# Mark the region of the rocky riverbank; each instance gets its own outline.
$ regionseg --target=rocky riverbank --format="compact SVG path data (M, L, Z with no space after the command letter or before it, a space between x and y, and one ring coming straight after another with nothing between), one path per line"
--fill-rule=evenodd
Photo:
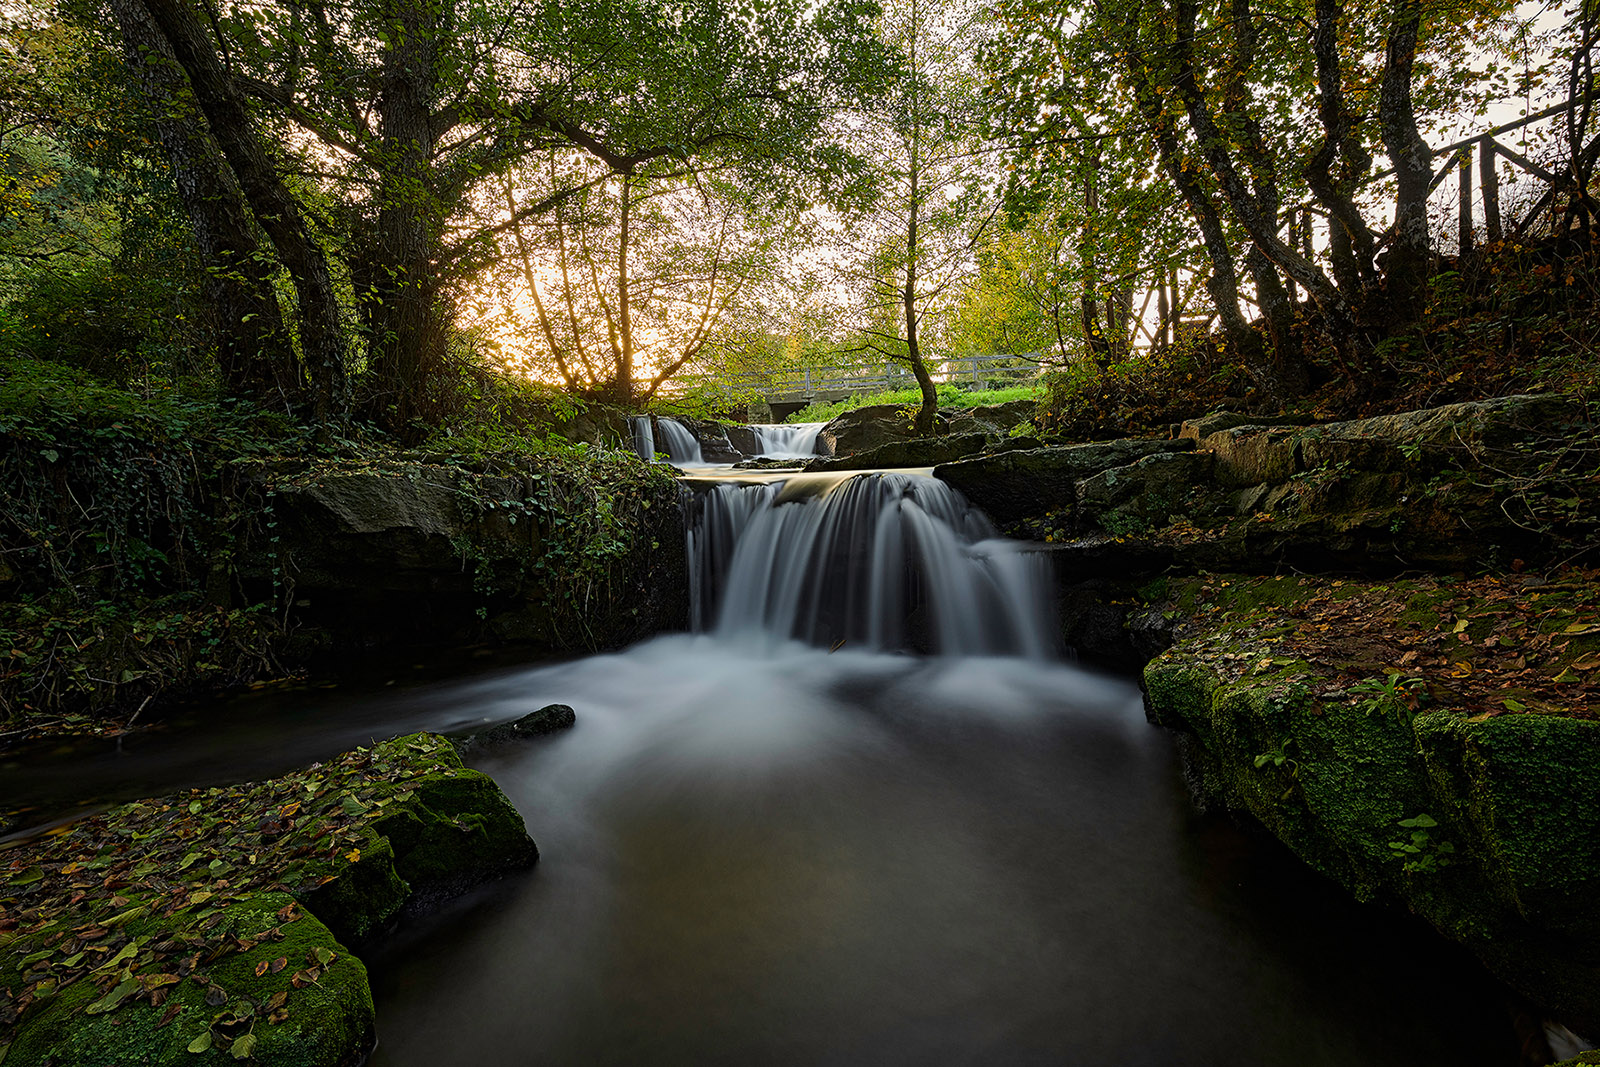
M978 455L934 469L1013 535L1034 540L1057 561L1065 641L1095 663L1143 671L1151 720L1179 732L1196 801L1252 819L1358 898L1402 904L1466 947L1558 1024L1600 1036L1600 749L1600 576L1583 566L1600 538L1600 447L1593 408L1558 396L1515 396L1369 419L1309 426L1223 413L1186 423L1174 438L1069 445Z

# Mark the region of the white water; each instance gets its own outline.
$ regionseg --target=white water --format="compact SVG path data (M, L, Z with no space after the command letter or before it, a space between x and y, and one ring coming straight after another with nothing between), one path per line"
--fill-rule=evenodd
M662 447L675 466L703 465L704 461L699 440L685 426L670 418L658 417L656 421L662 440Z
M810 423L782 424L753 424L748 427L756 436L762 447L761 457L777 459L812 458L817 455L817 441L819 432L826 423Z
M749 644L794 639L818 646L887 650L916 649L950 655L1019 655L1042 660L1057 649L1048 592L1053 585L1045 558L1018 543L999 539L988 520L945 484L929 477L892 473L866 473L828 479L799 478L760 484L722 484L704 488L693 498L687 535L693 626L725 640Z
M653 462L655 458L655 442L651 419L647 416L629 417L629 422L635 451L645 462Z

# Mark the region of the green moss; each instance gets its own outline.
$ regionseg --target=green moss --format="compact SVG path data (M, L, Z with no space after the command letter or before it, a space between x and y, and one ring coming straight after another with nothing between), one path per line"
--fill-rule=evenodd
M164 987L168 995L159 1007L144 999L132 999L113 1012L89 1015L84 1012L102 993L93 983L79 982L37 1003L21 1020L4 1061L14 1065L99 1067L178 1064L200 1066L235 1062L228 1048L246 1032L254 1036L250 1061L268 1067L338 1067L358 1061L373 1044L375 1029L373 1004L364 965L342 947L325 926L307 913L287 922L278 913L293 901L284 894L262 893L225 907L215 928L256 944L249 951L234 953L199 971L208 980L199 983L191 977ZM202 1053L189 1053L189 1044L211 1031L213 1047ZM158 937L157 923L144 923L139 933ZM278 959L286 961L277 972L270 970ZM261 976L254 972L263 961L268 965ZM261 934L279 931L282 939ZM318 952L331 961L321 965Z
M1444 933L1472 949L1495 973L1580 1032L1595 1032L1600 1019L1600 793L1600 722L1549 715L1468 716L1453 710L1414 715L1398 707L1372 713L1306 660L1280 654L1269 612L1241 617L1222 607L1252 602L1213 577L1198 602L1217 605L1192 624L1188 639L1146 666L1144 678L1153 720L1191 735L1185 761L1206 805L1218 802L1253 817L1311 866L1338 881L1360 899L1398 898ZM1423 814L1435 820L1426 843L1434 862L1422 865L1390 843L1411 840L1401 822Z
M339 943L375 933L421 895L429 900L532 861L536 853L518 814L489 778L463 767L448 739L419 733L351 753L277 780L134 803L85 820L63 835L37 839L11 851L0 871L0 908L25 920L21 934L0 934L0 1020L21 1017L7 1063L64 1067L216 1062L249 1032L254 1061L290 1067L339 1067L356 1061L372 1043L372 1007L363 966ZM124 996L103 1012L86 1012L106 991L126 982ZM200 1059L186 1049L210 1027L215 1047Z

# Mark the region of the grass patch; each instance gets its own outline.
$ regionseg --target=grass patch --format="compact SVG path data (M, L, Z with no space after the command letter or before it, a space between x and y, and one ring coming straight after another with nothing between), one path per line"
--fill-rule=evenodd
M792 423L825 422L844 412L862 407L884 405L921 406L921 392L915 388L852 396L836 402L813 403L785 420ZM1019 400L1038 401L1043 395L1043 388L1037 383L990 390L971 391L946 383L938 387L939 406L946 408L965 408L1003 404Z

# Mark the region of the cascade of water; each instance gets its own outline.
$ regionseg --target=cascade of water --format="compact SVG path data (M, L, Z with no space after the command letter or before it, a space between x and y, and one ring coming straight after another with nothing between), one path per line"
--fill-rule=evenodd
M643 459L647 462L652 462L655 458L655 442L651 419L647 416L635 416L628 419L635 451Z
M817 455L818 434L825 423L813 423L781 424L755 424L748 427L753 432L760 444L762 457L779 459L808 458Z
M662 439L663 449L676 465L704 463L699 441L688 429L674 419L662 417L656 420Z
M694 627L730 639L796 639L816 645L877 649L917 648L947 654L1012 654L1044 659L1057 649L1047 592L1051 586L1045 558L1017 543L999 539L988 520L945 484L928 477L872 472L811 484L804 491L783 482L703 487L692 502L687 537Z

